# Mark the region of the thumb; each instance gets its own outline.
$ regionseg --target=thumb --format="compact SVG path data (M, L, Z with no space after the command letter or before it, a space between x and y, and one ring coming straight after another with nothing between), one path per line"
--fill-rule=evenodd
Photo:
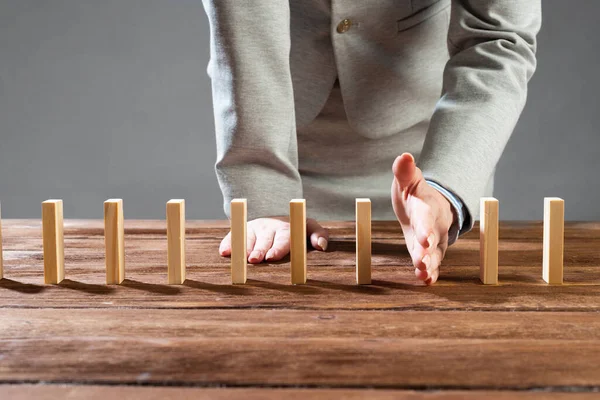
M311 245L318 250L325 251L327 247L328 243L329 237L328 231L324 228L315 220L308 218L307 221L307 234L310 238Z
M421 171L416 166L414 157L409 153L404 153L395 159L392 169L396 181L398 185L399 190L403 192L407 190L411 191L411 189L415 188L422 178Z

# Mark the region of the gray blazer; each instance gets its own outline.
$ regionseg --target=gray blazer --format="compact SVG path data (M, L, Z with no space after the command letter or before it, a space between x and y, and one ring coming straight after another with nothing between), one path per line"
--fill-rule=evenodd
M436 182L460 197L472 217L478 215L479 198L489 191L496 165L526 102L527 84L535 69L536 36L541 25L541 0L202 0L210 22L211 54L208 70L212 83L217 143L216 170L228 215L230 199L237 197L249 198L249 218L288 214L290 199L303 197L302 177L298 169L298 129L311 123L324 107L337 77L347 118L354 130L367 138L375 140L407 131L416 126L425 126L419 146L418 163L427 179ZM369 163L357 146L355 163Z

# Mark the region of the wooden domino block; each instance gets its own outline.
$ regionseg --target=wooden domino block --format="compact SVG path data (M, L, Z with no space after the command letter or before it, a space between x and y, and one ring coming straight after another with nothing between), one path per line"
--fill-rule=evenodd
M125 278L124 234L124 226L123 203L122 199L110 199L104 202L105 245L106 259L106 280L107 284L121 284Z
M550 284L563 284L563 262L564 240L564 200L559 198L544 198L544 225L543 248L543 280Z
M290 234L291 238L290 247L291 271L291 280L292 284L305 284L307 280L307 250L306 219L306 203L304 199L294 199L290 201Z
M231 274L232 284L245 284L247 279L247 203L246 199L235 199L230 202L231 246Z
M4 278L3 277L3 258L2 239L2 232L1 213L1 207L0 210L0 279Z
M499 232L499 203L497 199L493 198L480 198L480 278L483 284L489 284L493 285L498 284L498 254Z
M47 200L42 203L42 221L44 272L44 282L47 284L56 284L61 282L64 278L64 233L63 210L63 200Z
M183 284L186 278L185 233L185 201L182 199L172 199L166 203L167 235L167 246L168 284Z
M356 205L355 209L356 215L356 281L358 285L371 284L371 258L372 254L371 237L371 203L370 199L356 199Z

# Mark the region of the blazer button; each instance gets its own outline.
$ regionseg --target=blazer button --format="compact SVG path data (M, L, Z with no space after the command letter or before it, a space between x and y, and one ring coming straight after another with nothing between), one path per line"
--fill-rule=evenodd
M351 27L352 25L352 21L349 19L344 19L338 24L337 28L337 32L340 33L344 33L348 31Z

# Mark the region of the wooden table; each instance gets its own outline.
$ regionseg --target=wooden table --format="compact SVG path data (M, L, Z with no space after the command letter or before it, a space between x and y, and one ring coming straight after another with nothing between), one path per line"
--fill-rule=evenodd
M178 286L166 285L166 234L164 221L126 221L126 281L121 286L106 286L102 221L67 220L65 228L66 280L58 285L43 285L41 222L33 220L3 220L5 277L0 283L0 398L140 398L208 398L229 399L367 397L377 399L428 399L481 398L482 394L496 399L572 397L599 398L600 381L600 223L570 223L565 226L565 286L548 286L541 280L542 230L541 223L503 223L500 230L500 286L483 286L478 282L479 246L477 228L449 250L439 282L430 288L416 282L397 222L382 222L373 224L373 286L354 285L354 227L352 223L329 223L332 239L327 253L309 252L308 285L290 286L289 262L249 266L247 285L230 286L229 260L217 255L218 245L227 228L226 222L189 222L187 228L187 282Z

